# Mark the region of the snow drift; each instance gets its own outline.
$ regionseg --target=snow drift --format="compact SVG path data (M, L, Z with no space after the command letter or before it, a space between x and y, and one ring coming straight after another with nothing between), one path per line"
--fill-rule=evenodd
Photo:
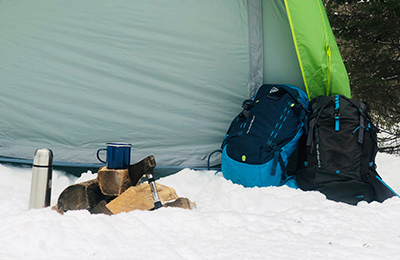
M396 197L381 203L374 202L370 204L362 202L355 206L329 201L319 192L306 192L286 187L246 188L232 183L213 171L197 171L186 169L175 174L158 180L159 183L173 187L179 196L186 197L196 202L197 209L164 208L154 211L133 211L112 216L102 215L92 215L86 211L70 211L62 216L49 208L28 210L30 191L31 168L18 168L0 164L0 172L2 179L0 186L0 259L286 259L395 259L399 256L400 230L400 199ZM400 179L398 173L400 166L400 158L378 153L377 162L379 171L384 179L396 191L400 191ZM53 176L52 205L56 203L59 194L69 185L95 178L96 174L89 171L82 174L80 178L72 177L64 172L54 171Z

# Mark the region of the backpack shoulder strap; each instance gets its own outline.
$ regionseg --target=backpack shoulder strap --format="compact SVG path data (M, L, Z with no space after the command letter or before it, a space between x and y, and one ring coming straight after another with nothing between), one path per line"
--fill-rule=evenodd
M358 142L361 144L363 143L364 137L364 129L366 128L366 124L368 123L368 127L372 125L372 123L367 113L368 106L364 102L360 101L358 106L352 99L350 99L344 96L341 97L344 99L354 106L359 111L360 115L360 121L358 138Z

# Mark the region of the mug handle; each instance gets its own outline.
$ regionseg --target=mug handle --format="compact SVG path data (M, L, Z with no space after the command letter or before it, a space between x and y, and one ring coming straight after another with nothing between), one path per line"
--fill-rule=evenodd
M100 151L105 150L105 151L108 149L104 148L100 148L102 149L98 149L97 153L97 157L100 162L105 163L107 162L105 161L103 161L100 157L99 155Z

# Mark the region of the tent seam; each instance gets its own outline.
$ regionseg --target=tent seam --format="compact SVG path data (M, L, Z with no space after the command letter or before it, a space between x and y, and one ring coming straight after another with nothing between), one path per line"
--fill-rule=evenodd
M328 96L330 92L330 86L331 68L331 53L330 46L328 40L325 22L321 6L321 4L320 0L315 0L317 1L321 17L322 24L324 33L325 43L325 49L327 61L327 76L326 91L326 95Z
M257 31L261 34L260 37L253 37L258 35L252 32L252 25L254 25L254 18L251 14L255 13L250 10L252 5L251 4L252 2L254 7L252 9L257 10L259 16L261 12L261 0L259 0L256 2L251 0L247 0L247 7L248 29L248 37L249 59L249 92L251 98L254 96L257 90L263 83L263 62L256 62L256 59L252 53L253 41L254 38L258 38L257 41L262 43L257 46L260 51L261 60L259 57L258 61L263 61L262 32L262 18L261 20L261 24L258 24L261 28ZM253 48L256 49L258 48Z

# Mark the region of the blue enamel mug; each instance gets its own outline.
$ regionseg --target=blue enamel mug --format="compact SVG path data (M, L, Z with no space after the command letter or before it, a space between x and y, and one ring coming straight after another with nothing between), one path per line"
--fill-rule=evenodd
M106 148L102 148L97 151L97 157L100 162L105 163L107 168L110 169L127 169L130 164L131 150L131 145L132 144L112 142L114 143L108 143L106 144ZM100 157L100 152L102 151L106 151L106 159L104 162Z

